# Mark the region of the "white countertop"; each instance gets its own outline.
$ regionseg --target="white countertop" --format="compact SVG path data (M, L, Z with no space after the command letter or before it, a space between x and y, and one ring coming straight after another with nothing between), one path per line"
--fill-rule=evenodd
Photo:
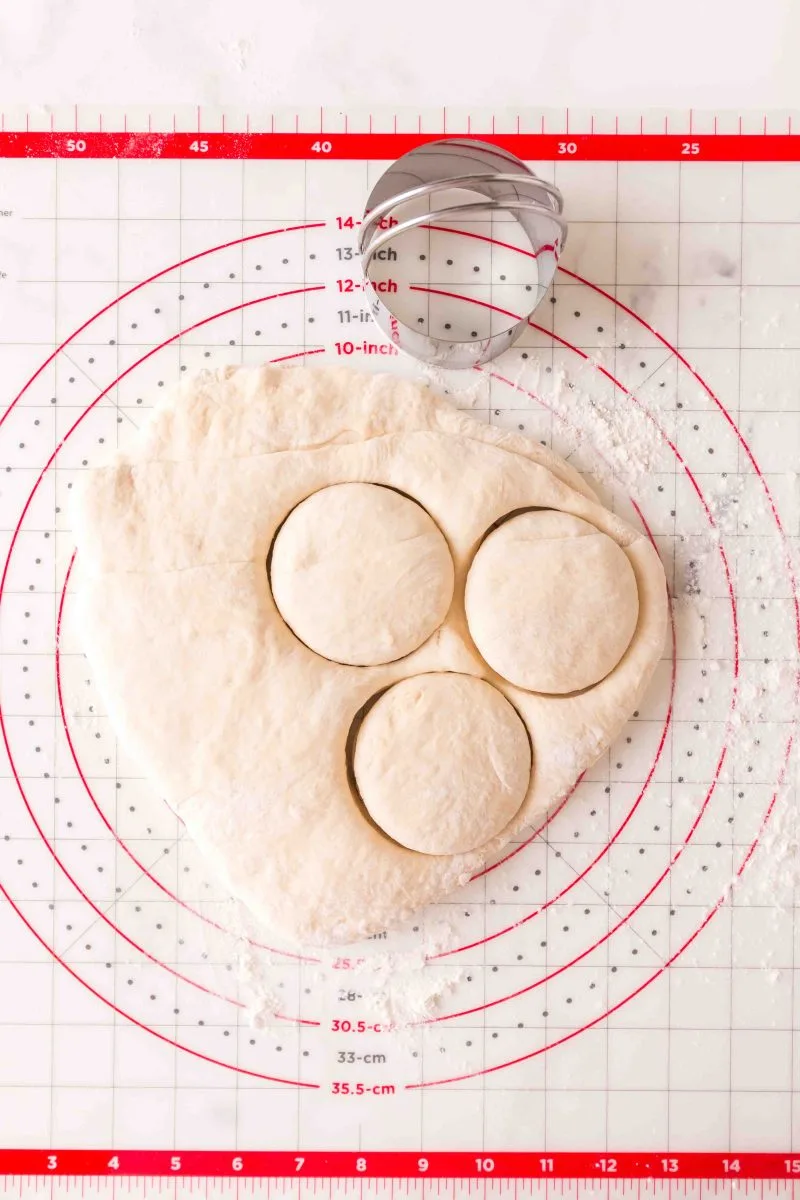
M84 102L150 105L192 103L239 105L261 110L277 104L374 105L476 104L497 109L505 105L602 107L635 106L771 109L791 108L800 94L797 60L800 8L790 0L763 0L756 6L737 0L676 0L656 5L645 0L507 0L501 5L469 0L407 0L402 4L353 5L352 0L295 0L281 5L243 0L27 0L0 6L0 103L7 105Z

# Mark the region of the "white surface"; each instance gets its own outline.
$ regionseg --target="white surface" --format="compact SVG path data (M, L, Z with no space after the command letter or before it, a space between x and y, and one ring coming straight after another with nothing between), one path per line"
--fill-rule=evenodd
M797 62L800 9L790 0L673 0L660 4L638 0L506 0L498 7L474 0L457 4L413 0L397 5L301 0L289 4L266 0L116 0L29 0L0 7L1 103L34 106L45 103L225 104L261 109L290 104L341 106L511 105L582 106L783 108L800 103Z

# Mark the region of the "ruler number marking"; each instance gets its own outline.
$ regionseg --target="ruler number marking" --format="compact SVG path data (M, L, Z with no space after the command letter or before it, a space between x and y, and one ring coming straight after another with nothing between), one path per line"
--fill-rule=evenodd
M628 1153L596 1159L583 1154L541 1157L536 1153L523 1153L514 1165L524 1167L521 1174L531 1180L583 1178L650 1179L662 1177L670 1190L680 1179L733 1179L800 1180L800 1155L785 1157L779 1153L748 1153L737 1156L726 1157L706 1153L647 1158ZM253 1154L230 1150L226 1153L200 1151L198 1155L190 1154L191 1165L183 1152L165 1151L154 1158L148 1151L146 1168L158 1176L206 1174L203 1165L207 1159L211 1163L210 1176L234 1177L245 1174L265 1178L285 1177L287 1172L299 1176L326 1174L331 1164L325 1154L271 1152ZM42 1148L10 1156L13 1174L43 1174L106 1178L140 1174L142 1151L95 1151L89 1155ZM453 1165L448 1157L408 1151L385 1157L393 1159L393 1173L401 1168L403 1177L455 1179L470 1175L469 1160L474 1178L508 1178L507 1156L461 1156ZM383 1176L384 1156L355 1151L336 1160L333 1177ZM0 1172L9 1165L8 1152L0 1156Z
M191 152L204 154L208 152L209 144L206 139L196 139L190 143L189 148Z
M327 140L317 140L312 144L311 149L313 153L320 154L330 154L332 150L332 143Z
M561 156L569 156L577 154L577 144L572 141L565 142L565 141L558 142L558 154Z
M68 153L81 153L85 152L87 147L84 139L73 139L71 138L66 140L66 148Z
M699 142L682 142L681 147L681 154L684 156L695 156L700 154L700 146Z

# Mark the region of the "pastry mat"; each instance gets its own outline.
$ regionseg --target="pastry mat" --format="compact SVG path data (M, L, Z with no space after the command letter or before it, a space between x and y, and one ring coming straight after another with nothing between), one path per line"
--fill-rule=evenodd
M2 757L0 787L0 1170L26 1176L8 1187L60 1192L81 1173L102 1193L122 1174L145 1195L145 1174L202 1177L248 1175L383 1178L466 1176L502 1192L497 1176L574 1177L787 1177L800 1170L800 1139L794 764L800 379L800 142L787 115L524 113L283 113L264 118L220 111L102 113L85 107L71 112L5 113L0 140L0 487L2 554ZM652 535L665 561L673 598L673 633L651 689L622 736L556 811L467 887L405 929L341 953L296 955L265 945L215 885L177 822L116 743L69 623L72 552L67 502L76 475L135 434L159 389L200 368L272 361L339 363L425 378L422 368L377 338L362 300L355 237L366 194L386 164L420 140L443 132L493 136L562 188L571 232L555 284L520 343L482 371L435 375L431 382L481 419L544 440L588 474L609 505ZM505 264L515 259L508 229L419 232L383 265L421 325L473 307L476 323L502 318Z

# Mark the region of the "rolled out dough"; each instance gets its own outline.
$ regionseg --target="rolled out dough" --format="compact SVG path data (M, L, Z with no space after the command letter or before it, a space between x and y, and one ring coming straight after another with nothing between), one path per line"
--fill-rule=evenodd
M265 925L294 943L352 942L395 923L464 882L528 822L539 819L608 745L636 707L662 651L667 613L664 571L651 543L601 506L573 470L536 442L477 423L410 381L349 371L263 367L204 373L166 398L131 449L87 474L76 498L79 632L117 734L183 821L213 870ZM475 759L508 784L508 810L471 814L480 845L453 854L407 849L374 825L354 793L351 752L360 716L381 694L453 675L484 680L515 709L530 738L533 765L521 798L516 792L522 761L512 750L495 755L492 737L464 699L464 730L474 729ZM399 572L390 598L377 587L350 630L333 596L348 596L348 566L370 592L376 585L374 544L361 564L356 529L333 523L341 561L323 553L334 612L326 613L324 583L312 597L295 565L285 579L285 621L270 588L266 559L281 527L290 532L290 515L323 509L288 542L287 558L312 545L330 517L324 500L340 485L368 485L408 499L426 546L445 541L453 571L452 600L446 607L444 556L425 603ZM631 608L591 605L593 644L606 649L600 681L580 691L564 689L558 663L573 665L557 621L569 610L573 636L583 637L579 605L542 578L552 567L528 535L494 559L488 551L513 533L511 513L542 508L584 521L598 533L558 539L560 562L587 605L592 589L568 554L610 539L623 577L635 579L638 606L631 637ZM516 642L498 597L518 597L513 581L518 570L553 651L533 656L537 671L547 662L554 695L518 685L514 661L496 659L500 672L480 653ZM397 599L410 608L403 647L425 638L397 660L350 666L324 656L290 629L292 604L324 638L336 636L355 659L395 654ZM383 796L395 814L418 765L398 759L390 766L399 788ZM447 844L449 822L418 813L419 828ZM387 513L386 547L395 547L408 510ZM479 794L478 772L469 771L460 800ZM468 757L455 725L446 753ZM448 708L441 704L428 725L446 725ZM609 587L614 565L606 562L603 587ZM529 551L537 558L539 578L532 578ZM419 724L415 736L423 752L425 727Z

